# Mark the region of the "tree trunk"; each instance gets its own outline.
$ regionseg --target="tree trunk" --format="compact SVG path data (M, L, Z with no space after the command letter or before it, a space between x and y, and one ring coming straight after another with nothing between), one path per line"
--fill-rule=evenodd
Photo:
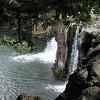
M18 22L17 30L18 38L19 42L21 43L21 20L19 12L17 16Z

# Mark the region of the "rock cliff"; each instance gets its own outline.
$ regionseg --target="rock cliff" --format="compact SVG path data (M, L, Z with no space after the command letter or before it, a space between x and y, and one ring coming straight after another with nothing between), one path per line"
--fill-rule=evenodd
M69 76L68 83L66 86L66 87L65 91L58 96L55 100L100 100L100 36L99 32L88 32L84 31L80 33L78 37L78 46L79 52L77 69L74 72L74 73Z

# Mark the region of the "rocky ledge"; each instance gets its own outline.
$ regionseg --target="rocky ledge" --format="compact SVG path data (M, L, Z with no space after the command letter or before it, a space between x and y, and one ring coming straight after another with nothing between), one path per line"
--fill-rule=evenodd
M26 94L23 93L19 95L16 100L45 100L45 98L40 96L30 96Z
M74 73L69 76L68 83L66 86L66 87L65 91L58 96L55 100L100 100L100 35L98 31L98 33L93 32L89 33L87 32L83 32L79 35L78 40L78 45L79 53L77 69L74 72Z

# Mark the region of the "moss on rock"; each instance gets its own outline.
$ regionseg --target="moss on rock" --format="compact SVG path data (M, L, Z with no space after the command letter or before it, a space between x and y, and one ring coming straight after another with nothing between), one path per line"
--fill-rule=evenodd
M32 32L33 37L38 38L46 38L47 36L47 31L41 31L43 32L34 31L36 32Z
M52 69L55 77L59 79L64 80L68 77L66 77L65 69L57 67L57 66L53 67Z

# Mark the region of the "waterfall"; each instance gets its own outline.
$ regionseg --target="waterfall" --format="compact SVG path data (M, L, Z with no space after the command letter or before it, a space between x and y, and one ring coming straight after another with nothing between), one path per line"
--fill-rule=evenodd
M74 71L77 67L78 59L78 52L77 41L77 37L79 32L79 28L81 27L77 26L77 28L75 34L74 40L72 46L71 61L70 59L69 72L70 74L74 72Z
M55 38L52 38L51 40L47 42L47 46L44 51L36 54L33 53L29 54L21 55L13 57L13 60L20 62L29 62L37 60L35 61L41 61L47 63L54 63L56 58L57 45L57 41L56 43Z
M46 63L54 63L56 58L57 45L57 41L56 43L55 38L52 38L51 40L47 42L47 45L44 51L36 54L33 53L29 54L21 55L13 57L13 60L18 62L27 63L28 62L39 61L40 62L41 60L43 64L43 62ZM47 90L51 91L51 90L55 91L56 94L56 92L59 93L63 92L66 86L66 82L57 82L56 84L50 83L45 86L46 91L49 91Z

